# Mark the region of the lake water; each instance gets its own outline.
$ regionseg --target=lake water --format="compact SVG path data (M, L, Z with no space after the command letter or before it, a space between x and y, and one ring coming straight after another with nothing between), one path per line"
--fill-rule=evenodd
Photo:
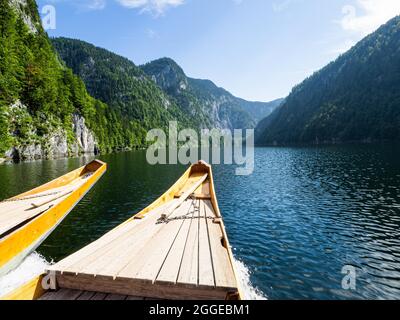
M255 152L255 170L252 176L234 176L234 166L219 165L214 167L214 176L219 202L235 257L240 263L241 273L248 273L254 291L269 299L400 299L400 146L391 144L377 145L358 145L306 148L257 148ZM166 190L184 171L184 166L151 166L146 163L144 150L99 157L108 163L108 171L92 190L43 244L37 251L48 261L57 261L95 240L149 204ZM0 200L32 188L78 167L91 159L79 158L6 165L0 166ZM342 286L342 268L346 266L354 267L356 272L355 290L345 290Z

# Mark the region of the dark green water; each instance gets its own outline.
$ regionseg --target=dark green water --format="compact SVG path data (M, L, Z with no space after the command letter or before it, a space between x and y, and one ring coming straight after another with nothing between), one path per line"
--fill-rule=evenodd
M400 299L400 145L382 145L338 146L314 148L257 148L255 154L255 170L254 175L243 177L233 175L235 167L220 165L214 167L214 176L221 211L224 216L228 234L236 257L247 267L252 284L270 299ZM151 166L146 163L144 150L100 157L110 165L107 173L38 250L48 260L58 260L96 239L150 203L166 190L186 169L182 166ZM81 158L37 162L0 166L0 200L32 188L76 168L90 159ZM356 267L356 290L346 290L342 288L342 269L346 264Z

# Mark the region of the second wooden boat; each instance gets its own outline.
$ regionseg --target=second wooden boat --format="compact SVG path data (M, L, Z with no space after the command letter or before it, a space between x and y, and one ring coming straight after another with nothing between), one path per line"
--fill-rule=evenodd
M194 165L164 194L151 205L99 239L49 268L46 273L23 286L2 299L86 300L113 299L201 299L236 300L242 297L231 250L215 194L211 166L201 162ZM47 284L56 285L48 291Z
M8 272L17 266L24 258L38 247L50 234L75 206L80 200L93 186L106 170L106 164L100 161L96 160L84 166L52 181L34 189L7 200L0 202L0 276Z

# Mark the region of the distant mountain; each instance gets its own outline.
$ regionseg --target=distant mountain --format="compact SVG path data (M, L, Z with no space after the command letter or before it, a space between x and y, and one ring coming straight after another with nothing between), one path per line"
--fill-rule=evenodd
M208 80L198 80L187 77L181 67L172 60L167 58L157 60L140 67L136 66L133 62L109 51L79 40L63 38L54 38L52 43L62 59L84 82L90 94L102 101L128 119L140 122L141 126L147 129L166 126L168 120L179 120L182 126L189 126L195 128L254 128L259 120L264 116L270 114L277 105L277 102L268 103L256 102L250 102L237 98Z
M277 99L270 102L250 102L245 100L239 99L241 104L242 108L249 112L252 117L256 120L257 124L262 120L268 116L284 102L283 98L279 99Z
M202 119L202 127L208 127L227 128L229 129L254 128L261 119L270 114L283 100L278 100L270 103L256 102L250 102L236 97L224 89L217 87L211 80L203 80L187 77L181 67L174 60L167 58L162 58L143 65L141 69L161 88L169 95L174 98L178 105L186 112Z
M106 103L128 121L132 122L147 131L154 128L167 128L169 120L177 120L184 126L198 126L198 121L191 119L156 85L145 74L142 70L129 60L116 54L83 41L65 38L56 38L52 40L53 45L66 65L83 80L89 93L96 98Z
M373 140L400 140L400 17L398 16L361 41L350 50L294 88L283 104L268 117L259 123L256 132L256 139L258 144L313 143Z
M166 128L170 120L178 121L179 127L204 128L246 128L255 126L258 113L270 112L269 105L253 104L234 97L226 91L217 87L210 81L187 78L182 69L170 60L163 59L140 68L127 59L82 41L63 38L50 40L42 27L36 0L1 0L0 8L0 163L9 159L24 160L70 156L85 153L108 152L143 147L148 144L145 140L148 130L154 128Z

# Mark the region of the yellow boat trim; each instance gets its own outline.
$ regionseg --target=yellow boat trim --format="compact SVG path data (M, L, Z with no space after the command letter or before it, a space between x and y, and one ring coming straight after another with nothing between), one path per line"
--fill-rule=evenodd
M13 259L17 257L22 261L21 253L26 252L25 256L29 253L27 249L33 250L44 240L44 236L58 224L65 217L106 171L106 164L97 160L91 163L37 188L17 196L11 199L16 199L29 196L58 187L68 185L68 183L79 177L84 175L89 172L94 172L81 187L70 194L67 198L34 219L27 224L11 233L0 240L0 270L7 269L11 266L15 266L15 261L13 264Z
M211 202L218 217L221 217L220 211L218 206L211 166L202 162L189 167L186 171L176 182L176 183L161 196L150 205L120 225L115 228L116 229L129 222L133 219L141 219L146 216L146 214L168 202L174 199L181 190L188 187L194 181L198 180L204 173L204 165L208 168L209 181L210 185L209 186L211 198ZM24 297L35 297L32 299L36 299L39 297L34 293L41 291L36 287L41 285L41 280L38 278L17 289L11 293L3 297L4 300L21 300L26 298ZM237 299L243 299L244 297L239 279L237 270L223 221L222 217L219 224L221 227L225 242L224 244L228 252L230 262L233 268L234 274L236 279L238 291L237 296L230 298ZM201 197L202 192L201 186L194 192ZM198 174L195 173L199 170Z

